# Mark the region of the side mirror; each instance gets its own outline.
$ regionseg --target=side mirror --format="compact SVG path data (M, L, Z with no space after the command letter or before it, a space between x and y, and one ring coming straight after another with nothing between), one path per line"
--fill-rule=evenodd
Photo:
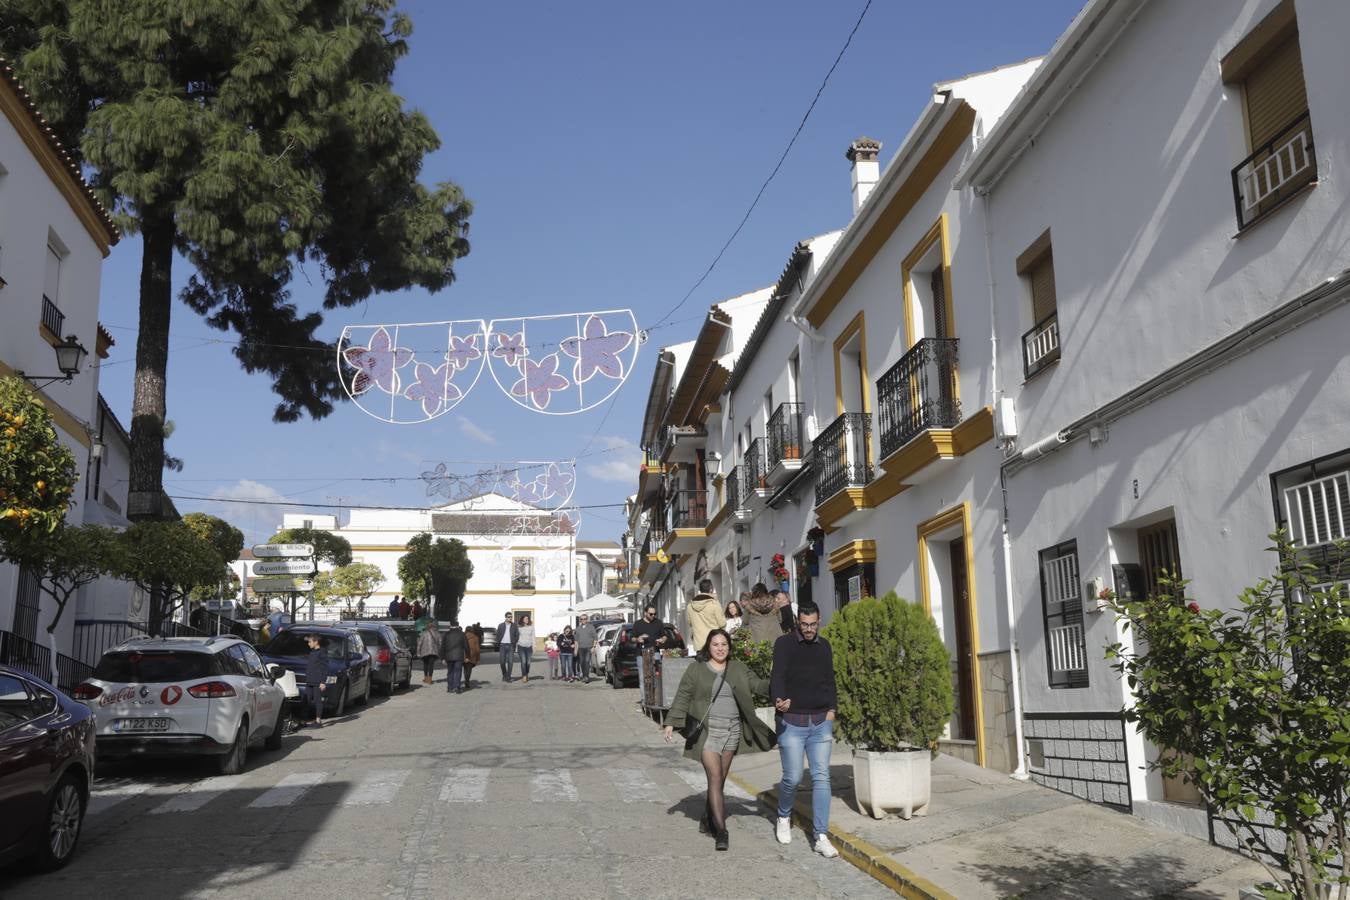
M283 677L286 671L284 667L275 663L265 665L265 670L269 678L273 681L275 681Z

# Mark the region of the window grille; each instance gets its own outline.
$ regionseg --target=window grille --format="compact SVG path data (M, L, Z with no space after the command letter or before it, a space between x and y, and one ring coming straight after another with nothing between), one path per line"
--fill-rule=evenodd
M1088 683L1086 644L1076 542L1071 541L1040 552L1041 584L1050 686L1056 688L1086 687Z

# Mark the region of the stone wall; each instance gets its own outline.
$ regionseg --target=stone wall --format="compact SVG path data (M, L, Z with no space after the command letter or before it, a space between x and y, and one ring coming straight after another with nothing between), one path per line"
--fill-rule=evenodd
M1004 772L1012 772L1016 767L1017 761L1016 734L1013 705L1011 693L1010 651L979 653L979 659L983 708L983 720L981 724L984 732L986 754L985 767Z
M1127 811L1132 808L1123 720L1119 713L1029 713L1024 713L1024 734L1028 748L1028 765L1033 781L1087 800Z

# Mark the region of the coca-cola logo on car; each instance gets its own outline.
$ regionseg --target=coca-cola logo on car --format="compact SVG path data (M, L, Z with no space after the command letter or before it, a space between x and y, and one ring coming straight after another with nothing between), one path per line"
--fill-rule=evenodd
M104 693L98 700L100 707L104 707L131 700L135 697L136 692L134 688L128 687L109 693Z

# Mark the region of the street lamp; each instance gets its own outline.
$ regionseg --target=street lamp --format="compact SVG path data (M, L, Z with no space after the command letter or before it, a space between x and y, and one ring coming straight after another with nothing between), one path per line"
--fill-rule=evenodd
M55 376L30 376L20 370L15 372L35 389L39 389L57 381L70 383L80 370L83 359L87 354L87 350L80 344L76 336L68 335L65 340L53 345L57 360L57 367L62 374Z

